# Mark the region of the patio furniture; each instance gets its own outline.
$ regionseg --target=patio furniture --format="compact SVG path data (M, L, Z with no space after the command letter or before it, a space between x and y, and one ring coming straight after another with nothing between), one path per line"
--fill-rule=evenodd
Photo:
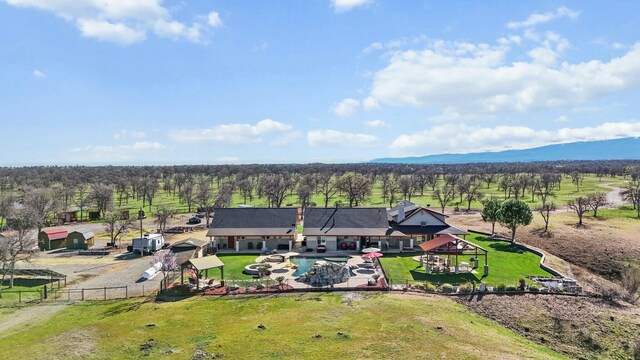
M325 253L326 251L326 245L318 245L317 248L317 252L320 253Z
M353 242L349 244L349 249L352 250L356 250L357 246L355 242Z
M343 250L347 250L348 248L348 247L347 243L343 242L342 242L340 247L342 251Z

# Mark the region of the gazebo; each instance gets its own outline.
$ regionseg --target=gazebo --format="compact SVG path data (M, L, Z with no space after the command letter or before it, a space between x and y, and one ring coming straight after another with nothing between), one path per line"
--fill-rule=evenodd
M208 270L214 268L219 268L221 272L221 276L220 280L222 285L224 285L224 265L220 259L214 255L197 258L190 259L181 265L181 284L184 284L184 268L193 269L198 275L203 271L205 271L205 278L208 278ZM199 275L196 283L196 289L200 290L199 289Z
M488 276L489 271L488 262L488 250L474 243L451 234L445 234L423 243L419 245L426 257L426 269L427 275L433 269L438 268L438 258L446 256L445 267L448 271L452 256L455 260L454 271L457 275L460 271L460 264L458 261L458 256L471 255L475 255L475 267L478 267L478 256L484 256L484 276Z

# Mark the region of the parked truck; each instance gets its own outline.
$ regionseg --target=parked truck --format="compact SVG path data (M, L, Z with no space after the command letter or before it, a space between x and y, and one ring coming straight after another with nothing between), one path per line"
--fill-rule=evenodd
M140 238L134 238L132 242L132 252L139 254L152 254L164 248L166 243L162 234L146 234Z

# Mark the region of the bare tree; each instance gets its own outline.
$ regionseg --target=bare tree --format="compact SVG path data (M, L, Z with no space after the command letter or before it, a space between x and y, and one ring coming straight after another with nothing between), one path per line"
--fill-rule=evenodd
M168 205L161 205L156 207L156 211L153 214L154 218L154 223L158 224L161 234L165 235L164 234L167 223L171 217L173 217L176 213L175 209Z
M103 217L103 224L105 231L109 236L110 242L114 247L118 241L118 247L121 247L121 242L122 238L130 229L134 229L136 225L134 219L130 218L122 218L120 214L115 212L107 212Z
M343 175L338 179L338 187L347 197L349 201L349 207L358 206L360 202L364 201L366 197L370 195L372 190L372 184L370 180L363 175L359 173L350 172Z
M84 210L87 209L91 202L91 198L88 186L84 184L78 186L75 195L73 199L74 204L79 208L80 212L80 217L79 221L82 222L84 216Z
M51 189L43 188L33 188L25 190L23 205L29 209L37 227L38 235L49 219L54 216L57 212L61 210L61 204L58 197L56 195Z
M33 250L37 245L37 241L33 233L33 229L37 226L39 220L33 210L28 208L24 208L19 210L15 210L9 215L11 219L9 230L5 236L0 236L0 264L2 267L2 284L6 276L10 275L9 286L11 289L14 285L14 274L17 261L29 261L33 255Z
M214 207L219 208L225 208L230 206L231 204L234 189L232 184L229 182L223 182L220 186L216 194L214 203Z
M394 175L391 175L387 180L385 185L386 185L384 190L386 191L388 200L389 202L389 207L393 207L397 200L397 194L400 188L398 177Z
M440 205L442 214L444 213L446 205L455 198L456 193L455 192L455 187L451 185L445 185L441 188L439 188L434 191L432 197L438 201Z
M640 219L640 181L630 181L626 187L620 192L620 194L624 200L630 202L637 213L637 218Z
M590 202L588 197L581 196L569 201L567 205L571 209L578 215L579 219L578 226L583 226L583 217L586 212L590 210Z
M576 185L576 191L579 192L580 190L580 186L582 183L585 175L579 172L575 171L570 174L570 175L572 183Z
M247 199L249 199L249 201L253 201L253 184L250 178L243 178L237 182L237 185L240 192L243 197L243 204L247 204Z
M545 234L549 234L548 228L550 219L550 216L551 212L555 211L556 207L554 203L546 203L544 204L535 210L542 216L545 226L543 232Z
M95 184L92 188L90 195L91 200L98 210L101 216L104 217L105 213L111 209L113 205L114 188L111 186L103 184Z
M607 198L607 194L602 192L597 192L599 193L593 193L588 195L589 205L594 214L594 217L597 218L597 212L599 208L607 206L609 203Z
M214 207L215 202L212 191L209 184L206 181L200 180L198 182L198 187L195 198L199 208L205 212L205 217L207 229L209 227L210 219L210 214Z
M328 207L329 201L340 191L337 185L337 181L334 176L331 172L323 172L318 174L317 179L317 183L319 191L323 195L324 199L324 208Z
M397 183L402 193L403 200L404 199L408 200L410 201L416 186L415 187L414 177L410 175L401 175L398 179Z
M287 195L288 191L294 188L294 185L290 178L280 174L274 174L262 177L260 185L269 203L269 206L277 207L281 207L283 202Z
M306 207L309 205L311 196L313 192L312 191L311 187L308 185L302 184L300 185L299 185L297 189L297 193L299 201L301 207Z
M195 188L194 184L192 180L187 180L180 186L180 190L178 191L179 199L182 203L186 204L188 208L188 212L192 212L192 207L195 201Z
M477 180L472 180L468 181L465 181L462 189L461 190L468 205L467 210L469 213L472 202L478 200L478 201L482 199L484 195L480 190L481 186L481 182Z
M5 191L0 194L0 233L3 229L4 221L9 215L15 201L14 193L10 191Z

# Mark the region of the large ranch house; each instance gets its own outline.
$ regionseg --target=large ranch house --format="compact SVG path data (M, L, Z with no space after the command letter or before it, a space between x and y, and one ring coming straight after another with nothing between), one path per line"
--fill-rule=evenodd
M407 201L403 201L389 210L381 207L357 208L334 207L330 208L308 207L303 210L292 208L225 208L215 209L213 218L207 234L214 248L220 251L249 252L281 251L348 252L359 251L367 247L376 247L385 252L398 252L419 250L419 245L441 235L465 236L468 232L447 224L445 215L431 209L422 207ZM298 234L298 225L302 225L302 234Z
M220 208L214 210L214 215L207 235L212 241L214 247L220 250L251 251L261 252L266 249L273 250L292 250L295 245L298 221L298 210L294 208Z

